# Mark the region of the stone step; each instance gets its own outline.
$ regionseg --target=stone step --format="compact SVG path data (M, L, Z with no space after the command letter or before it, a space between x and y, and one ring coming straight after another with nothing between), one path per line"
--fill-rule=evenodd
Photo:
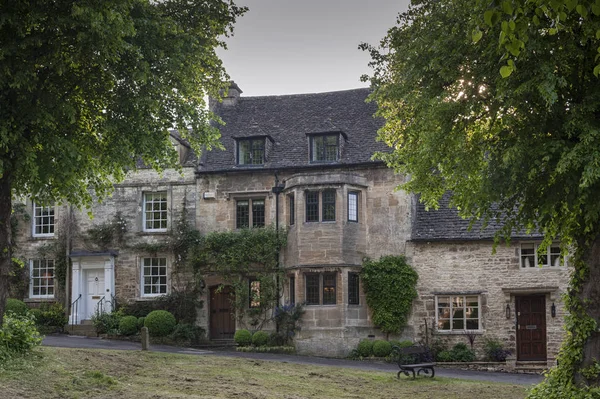
M540 374L548 369L548 365L546 361L517 361L516 366L514 371L518 373L536 374Z
M82 324L80 325L69 325L65 327L65 331L71 335L83 336L92 337L96 337L97 335L96 328L92 325Z

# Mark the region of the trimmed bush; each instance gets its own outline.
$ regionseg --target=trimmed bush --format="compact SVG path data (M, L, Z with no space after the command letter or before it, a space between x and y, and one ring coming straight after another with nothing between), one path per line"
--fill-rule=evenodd
M240 329L235 332L234 336L234 340L238 346L244 347L245 346L249 346L252 342L252 335L248 330L244 329Z
M450 352L451 357L451 361L458 362L471 362L475 360L475 355L473 351L467 347L467 345L463 343L457 343Z
M121 318L119 322L119 330L121 334L127 336L136 334L138 330L138 319L134 316L126 316L122 318Z
M256 331L252 336L252 343L253 345L258 347L265 346L268 344L269 340L269 334L263 331Z
M441 362L449 362L453 361L452 358L450 351L446 350L442 350L436 354L436 361Z
M382 340L378 340L373 343L373 352L374 356L379 357L385 357L391 354L392 346L389 341Z
M368 357L372 355L373 351L373 341L372 341L368 339L364 339L359 342L357 349L359 355L363 357Z
M170 312L163 310L156 310L149 313L145 320L144 325L148 328L150 336L157 337L163 337L168 335L172 333L177 323L175 317Z
M94 326L98 334L104 334L117 335L120 321L123 316L123 314L120 310L115 312L98 314L93 315L91 319Z
M5 311L6 313L11 312L18 315L25 315L28 313L29 309L27 305L22 301L17 299L12 298L8 298L6 301Z
M389 343L393 346L397 346L401 348L409 347L414 345L414 343L412 341L408 340L401 340L403 341L395 340L390 340Z
M54 327L58 330L62 331L63 327L68 323L68 318L65 314L65 309L63 305L59 303L54 303L52 304L42 304L40 308L41 314L37 321L38 325L48 327ZM33 310L31 308L30 312Z
M144 327L145 319L145 317L139 317L137 320L137 324L138 330L141 330L142 327Z
M205 331L203 328L193 325L185 323L179 323L175 328L173 332L170 336L172 340L183 343L195 344L200 342L204 337Z

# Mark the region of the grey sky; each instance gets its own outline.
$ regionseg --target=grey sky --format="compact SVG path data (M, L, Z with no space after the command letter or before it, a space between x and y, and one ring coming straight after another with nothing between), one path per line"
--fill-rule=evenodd
M407 9L409 0L237 0L235 4L248 6L250 10L236 23L234 37L227 40L228 50L219 53L231 78L236 81L246 96L319 92L348 89L367 86L359 80L361 74L368 73L369 54L357 49L359 42L377 43L395 23L398 13Z

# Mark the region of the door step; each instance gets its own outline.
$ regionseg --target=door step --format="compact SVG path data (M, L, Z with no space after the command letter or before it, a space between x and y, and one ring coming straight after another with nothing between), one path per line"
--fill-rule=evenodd
M516 363L515 372L521 373L532 374L541 374L548 369L548 365L547 361L517 361Z
M70 325L66 326L65 330L71 335L83 336L90 337L97 337L96 329L93 325L89 324L80 324L78 325Z
M221 339L217 340L214 340L206 341L196 345L194 345L195 348L210 349L232 349L236 347L237 345L234 340L228 340Z

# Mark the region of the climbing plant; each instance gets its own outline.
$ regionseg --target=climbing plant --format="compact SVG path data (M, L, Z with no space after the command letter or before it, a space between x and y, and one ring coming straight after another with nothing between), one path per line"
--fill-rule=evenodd
M367 304L371 310L373 323L387 334L400 332L407 322L408 317L411 311L413 301L417 296L416 284L418 276L415 270L408 264L403 256L383 256L378 260L364 259L363 266L360 276L362 280Z
M123 247L126 245L125 240L125 235L128 230L127 222L120 211L117 211L115 215L108 221L91 227L83 235L83 240L88 247L93 246L103 249L108 249L111 245L115 245Z
M279 250L285 246L287 241L287 235L285 231L277 231L272 227L212 233L204 237L201 244L194 248L192 263L195 269L202 275L211 274L216 274L222 277L225 281L222 286L229 285L233 287L235 294L232 302L240 323L247 324L254 329L259 329L270 317L269 311L277 305L278 295L282 290L282 285L284 278L283 272L277 267Z

